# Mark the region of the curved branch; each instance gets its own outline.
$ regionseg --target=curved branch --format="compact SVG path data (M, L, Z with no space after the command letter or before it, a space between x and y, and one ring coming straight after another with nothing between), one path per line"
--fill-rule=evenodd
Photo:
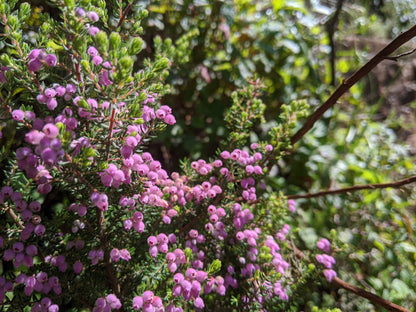
M332 283L337 286L342 288L359 296L367 299L373 303L381 306L389 311L398 312L410 312L409 310L393 303L374 294L352 285L344 281L337 277L332 278Z
M411 39L416 36L416 25L402 33L379 52L369 61L349 78L344 81L327 100L319 107L316 110L306 121L302 128L292 136L291 141L292 145L301 139L313 126L317 120L319 120L326 111L336 104L337 100L356 83L371 71L375 67L397 49Z
M338 189L323 191L315 193L310 193L295 195L288 195L287 197L288 199L311 198L322 196L339 194L368 189L374 189L395 188L399 188L407 184L416 182L416 175L411 177L394 182L386 183L369 184L363 185L357 185L350 187Z

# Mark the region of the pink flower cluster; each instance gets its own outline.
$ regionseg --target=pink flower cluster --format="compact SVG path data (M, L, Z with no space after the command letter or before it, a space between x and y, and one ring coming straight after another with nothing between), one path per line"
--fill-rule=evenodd
M201 283L207 279L207 273L203 271L198 271L192 268L188 268L185 273L185 277L182 273L176 273L173 278L175 284L172 289L172 296L177 297L182 296L185 301L189 301L193 300L195 308L200 309L204 308L204 300L200 297L200 293L202 288Z
M38 213L41 209L41 204L37 201L33 201L28 204L25 200L23 200L21 192L13 192L12 188L8 186L4 186L1 190L0 195L0 205L8 200L14 201L15 208L21 215L23 221L24 221L23 225L24 227L21 232L20 237L22 241L26 241L34 232L38 236L42 236L45 232L45 226L41 224L41 219L39 215L32 213ZM23 263L23 259L20 255L17 260L18 267Z
M15 283L18 285L24 285L24 292L26 296L30 296L34 291L41 292L47 294L52 290L56 295L60 295L62 293L62 289L59 280L58 276L53 276L48 279L48 274L42 271L35 275L27 276L26 274L22 273L18 275L15 279Z
M325 278L330 282L331 282L333 278L337 276L337 273L332 269L334 264L336 263L335 259L331 256L326 254L319 254L315 256L317 261L325 266L324 273ZM330 252L330 243L327 239L323 238L324 239L319 240L317 244L318 248L328 253Z
M127 261L131 260L131 256L128 250L126 249L122 249L120 250L116 248L113 248L110 253L110 258L111 256L112 261L117 262L121 259Z
M41 69L43 64L45 64L50 67L54 67L55 66L57 62L57 58L55 55L51 54L46 54L44 50L42 49L34 49L29 53L28 57L29 61L28 66L29 70L33 72L38 71Z
M99 250L92 250L88 253L88 257L91 261L92 265L94 265L98 264L98 262L104 258L104 253L102 249L97 249Z
M147 242L149 246L149 253L151 257L156 257L159 252L165 254L167 253L169 249L168 245L169 239L167 235L163 233L161 233L156 236L149 236L147 240Z
M58 84L53 84L53 88L46 88L43 93L39 94L37 98L38 103L43 104L45 103L49 110L53 110L57 107L58 103L57 98L62 98L66 101L72 100L71 99L76 90L75 86L72 84L67 84L66 87L62 86Z
M143 292L142 296L137 296L133 298L133 305L132 305L134 310L140 310L140 309L144 312L161 312L165 311L161 298L157 296L155 296L153 292L149 290Z
M109 294L104 298L98 298L95 303L95 305L92 311L95 312L109 312L112 310L119 310L122 306L121 302L120 301L117 297L117 296L113 294Z

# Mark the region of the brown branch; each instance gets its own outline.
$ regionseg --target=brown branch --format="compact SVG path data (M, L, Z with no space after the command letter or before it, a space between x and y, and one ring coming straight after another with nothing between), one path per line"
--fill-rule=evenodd
M398 312L410 312L410 311L385 299L382 298L374 294L352 285L344 281L337 277L332 278L332 283L337 286L342 288L359 296L367 299L373 303L381 306L389 311Z
M337 100L357 82L370 72L375 67L397 49L412 38L416 36L416 25L402 33L379 52L369 61L349 78L344 81L327 100L318 108L315 111L306 121L302 128L292 136L291 141L292 145L299 141L313 126L317 120L319 120L326 111L336 104Z
M338 189L323 191L315 193L310 193L295 195L288 195L287 197L288 199L311 198L322 196L339 194L368 189L374 189L395 188L399 188L407 184L416 182L416 175L411 177L394 182L386 183L369 184L363 185L357 185L350 187Z

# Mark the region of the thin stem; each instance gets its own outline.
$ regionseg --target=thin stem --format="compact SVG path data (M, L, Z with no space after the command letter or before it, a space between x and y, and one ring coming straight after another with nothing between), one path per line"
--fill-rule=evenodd
M315 193L310 193L295 195L288 195L287 197L288 199L311 198L329 195L339 194L368 189L376 189L395 188L399 188L407 184L416 182L416 175L411 177L394 182L386 183L369 184L363 185L357 185L350 187L338 189L323 191Z
M321 105L306 121L302 128L292 136L291 141L292 145L299 141L314 125L317 120L319 120L326 111L336 104L337 100L345 93L356 83L366 75L393 52L411 39L416 36L416 25L402 33L379 52L369 61L349 78L343 81L343 82L328 99L328 100Z
M5 210L12 218L15 222L22 230L26 228L25 227L22 222L11 207L9 206L7 206Z
M410 51L400 54L396 56L389 57L385 57L385 59L396 61L400 58L406 56L413 54L415 51L416 53L416 48L415 48Z
M121 17L120 18L119 22L116 28L119 28L122 24L127 15L133 4L134 3L130 3L126 8Z

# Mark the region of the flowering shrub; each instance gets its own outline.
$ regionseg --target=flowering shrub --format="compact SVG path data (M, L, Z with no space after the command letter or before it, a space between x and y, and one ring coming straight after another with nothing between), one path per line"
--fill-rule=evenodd
M129 3L106 9L104 1L57 1L61 11L60 19L52 20L47 14L41 17L43 23L32 43L22 22L31 14L27 2L14 9L13 3L0 5L0 13L9 54L2 54L0 80L2 119L7 125L1 133L6 137L11 127L24 139L9 150L10 166L1 188L0 254L3 264L0 279L0 303L9 310L55 311L73 308L97 311L158 311L213 310L220 306L226 310L286 310L296 305L296 298L303 295L302 286L319 278L331 281L337 276L330 240L319 240L315 251L305 254L298 249L286 220L296 212L296 203L266 185L268 175L275 162L290 149L290 136L298 118L306 115L307 105L302 101L283 106L279 125L270 130L269 141L249 143L250 129L263 120L264 104L257 98L261 89L260 81L252 81L244 88L233 93L231 112L226 119L230 132L229 140L213 159L183 160L181 173L164 171L162 164L146 150L153 137L166 128L175 125L175 112L161 100L170 90L165 82L171 62L184 50L192 36L184 37L180 49L168 39L154 38L154 57L136 62L144 45L140 23L148 12Z

